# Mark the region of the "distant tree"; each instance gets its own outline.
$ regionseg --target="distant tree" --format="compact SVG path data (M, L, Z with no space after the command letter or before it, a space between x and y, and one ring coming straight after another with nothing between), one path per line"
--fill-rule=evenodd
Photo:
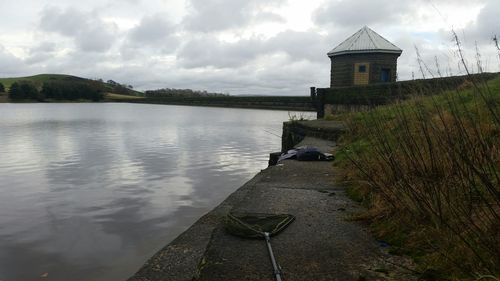
M91 82L86 84L85 85L87 89L83 89L87 92L86 98L96 102L101 100L104 99L105 88L102 83L95 82Z
M58 100L63 98L63 96L60 88L54 85L57 83L53 82L45 82L42 87L42 89L41 91L45 97L49 99L53 99Z
M21 81L17 82L14 82L11 86L9 90L9 98L13 100L32 100L43 101L44 99L44 95L40 93L36 87L32 82L28 81Z
M117 94L123 94L125 95L130 94L130 89L123 85L119 84L118 84L113 87L113 92Z
M107 83L113 86L119 85L118 84L118 83L112 80L108 80Z
M5 88L3 84L1 82L0 84L0 92L5 92Z
M24 82L20 83L20 88L21 90L27 98L28 99L34 99L38 101L43 101L43 96L40 95L40 93L37 88L33 83L26 81L28 82Z
M213 93L205 91L198 91L190 89L177 89L165 88L163 89L153 90L149 90L145 92L145 96L148 97L152 98L152 97L156 98L171 97L213 97L228 96L228 94L217 93Z
M48 99L59 100L78 100L82 99L86 100L99 101L103 99L104 95L105 89L102 83L95 81L76 82L74 81L53 81L49 82L44 82L41 93Z
M20 90L19 83L15 82L12 84L11 85L9 91L9 98L14 100L18 100L23 98Z

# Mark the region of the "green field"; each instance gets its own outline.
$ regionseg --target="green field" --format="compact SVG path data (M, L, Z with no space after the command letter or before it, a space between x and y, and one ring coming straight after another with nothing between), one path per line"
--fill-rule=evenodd
M106 100L109 101L125 101L136 100L140 100L144 99L144 97L138 96L126 95L111 93L106 93Z
M23 77L0 78L0 83L2 83L5 87L7 91L13 83L19 81L30 81L34 83L36 85L40 87L44 82L53 81L59 81L63 80L67 81L70 80L79 81L83 81L87 80L87 79L69 75L59 74L41 74L39 75Z
M20 77L0 78L0 82L4 85L7 91L13 83L20 81L29 81L35 84L38 88L42 87L43 83L48 82L65 81L86 82L84 81L92 82L96 82L93 80L84 78L70 75L60 74L39 74L39 75ZM139 92L129 89L127 95L136 96L140 96L143 94ZM108 92L113 93L113 86L107 83L102 82L106 88ZM125 95L122 92L121 95Z

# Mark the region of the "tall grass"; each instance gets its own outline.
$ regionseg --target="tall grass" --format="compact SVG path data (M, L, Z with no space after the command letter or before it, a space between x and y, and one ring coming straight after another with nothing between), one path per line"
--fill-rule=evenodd
M356 182L357 189L369 204L370 209L367 215L378 227L380 234L397 239L403 248L410 249L420 263L422 271L431 268L449 273L453 278L476 277L500 274L500 245L499 132L500 77L487 83L469 75L469 80L458 88L430 97L422 87L415 91L412 99L368 112L351 115L347 120L349 131L344 140L345 146L339 154L339 159L343 159L344 179ZM460 41L455 37L458 51L466 71L470 74L463 57ZM426 66L421 68L424 73Z

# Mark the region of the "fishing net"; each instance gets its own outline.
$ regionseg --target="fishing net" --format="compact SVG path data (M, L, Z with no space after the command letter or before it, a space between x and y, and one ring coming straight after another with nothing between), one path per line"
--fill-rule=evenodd
M229 213L226 217L224 224L227 231L232 234L238 236L245 238L263 238L265 237L264 233L267 232L271 236L275 235L287 227L295 218L293 215L287 214L276 214L254 213Z

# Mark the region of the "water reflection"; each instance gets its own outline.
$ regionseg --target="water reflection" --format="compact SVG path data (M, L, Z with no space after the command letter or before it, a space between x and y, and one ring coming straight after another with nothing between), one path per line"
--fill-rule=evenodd
M280 133L282 121L288 118L288 112L255 110L120 104L0 104L0 215L0 280L16 281L37 280L41 274L48 273L51 280L123 280L137 270L144 261L266 165L268 153L280 148L280 139L266 132Z

